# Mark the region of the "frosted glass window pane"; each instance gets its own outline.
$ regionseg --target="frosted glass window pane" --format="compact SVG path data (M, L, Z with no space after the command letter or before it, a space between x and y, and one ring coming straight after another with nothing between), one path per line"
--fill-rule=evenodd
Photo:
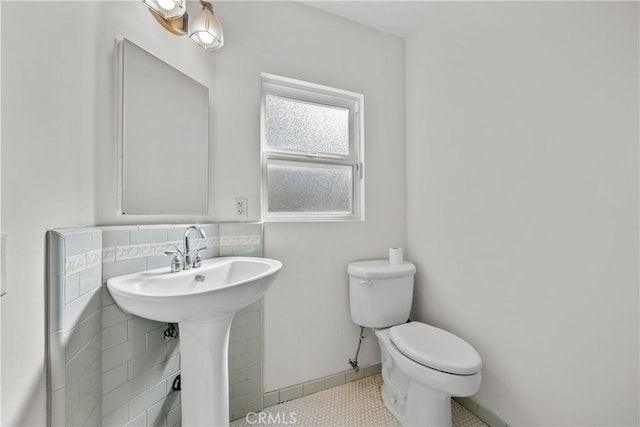
M267 94L266 99L266 115L265 113L267 143L270 147L310 152L349 155L349 109L304 102Z
M321 165L299 162L294 163L274 162L267 165L268 183L268 203L269 211L274 213L285 212L302 213L306 212L327 213L352 213L353 171L351 166L331 165Z

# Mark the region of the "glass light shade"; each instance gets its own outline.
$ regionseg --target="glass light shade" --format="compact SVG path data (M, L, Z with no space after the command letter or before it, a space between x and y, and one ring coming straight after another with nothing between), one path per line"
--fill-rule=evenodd
M143 3L147 5L151 9L155 11L163 17L167 19L171 19L180 17L184 15L186 11L186 0L143 0Z
M195 18L191 24L190 38L196 43L205 49L214 50L221 48L224 43L222 26L215 15L210 8L210 5L206 4L203 8L199 15Z

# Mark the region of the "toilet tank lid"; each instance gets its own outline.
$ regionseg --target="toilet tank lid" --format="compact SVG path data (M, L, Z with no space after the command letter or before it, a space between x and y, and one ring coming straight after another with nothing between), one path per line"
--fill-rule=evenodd
M390 278L414 275L416 271L415 265L409 262L405 261L401 264L390 264L389 260L385 259L381 260L373 260L353 262L348 265L348 275L363 278Z

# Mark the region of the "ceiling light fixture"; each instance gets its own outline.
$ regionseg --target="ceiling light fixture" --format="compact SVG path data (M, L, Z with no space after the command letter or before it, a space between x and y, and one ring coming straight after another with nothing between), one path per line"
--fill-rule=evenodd
M143 3L148 6L150 12L159 23L166 29L172 33L181 36L185 36L188 32L190 39L200 46L208 50L215 50L221 48L224 43L222 26L213 11L211 3L201 0L202 9L200 13L193 21L191 25L191 31L189 31L189 23L185 0L143 0Z

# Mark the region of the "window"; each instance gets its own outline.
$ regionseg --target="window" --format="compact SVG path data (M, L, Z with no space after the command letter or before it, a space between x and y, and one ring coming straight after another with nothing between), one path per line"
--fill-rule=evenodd
M362 123L362 95L305 82L271 75L262 74L261 139L262 163L262 211L264 221L323 221L360 220L364 218L363 206Z

